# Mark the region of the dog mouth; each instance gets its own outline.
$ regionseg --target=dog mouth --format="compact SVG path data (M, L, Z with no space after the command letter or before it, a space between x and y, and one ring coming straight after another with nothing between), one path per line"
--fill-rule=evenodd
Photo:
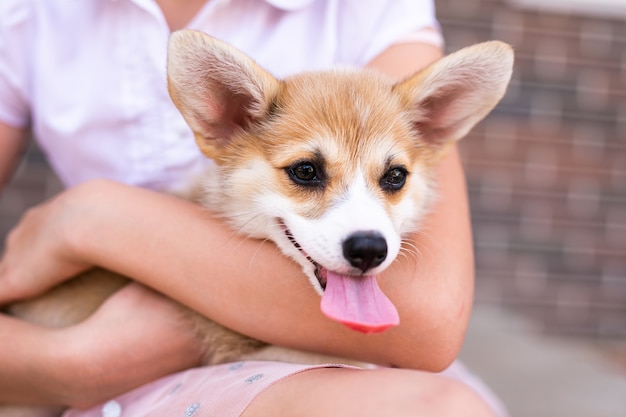
M327 270L318 263L309 255L306 252L298 242L293 235L282 219L279 219L278 222L285 235L292 244L314 267L314 273L323 291L326 289L327 281Z
M365 333L378 333L388 328L399 324L399 316L397 310L393 304L380 289L375 275L368 274L364 275L346 275L324 268L306 253L282 219L277 220L285 235L292 244L314 267L315 276L322 289L321 311L328 317L353 329Z

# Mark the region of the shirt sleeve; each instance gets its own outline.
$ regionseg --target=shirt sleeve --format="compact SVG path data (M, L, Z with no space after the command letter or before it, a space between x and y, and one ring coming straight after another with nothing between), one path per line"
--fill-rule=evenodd
M31 12L28 0L2 0L0 6L0 121L15 127L24 127L28 125L30 117L29 102L29 67L31 36Z
M344 64L349 65L364 66L386 49L396 43L403 42L413 39L438 45L442 45L443 41L439 32L439 25L436 19L434 5L432 0L345 0L339 12L343 15L338 19L341 26L337 28L339 61ZM421 29L432 28L428 37L415 36Z

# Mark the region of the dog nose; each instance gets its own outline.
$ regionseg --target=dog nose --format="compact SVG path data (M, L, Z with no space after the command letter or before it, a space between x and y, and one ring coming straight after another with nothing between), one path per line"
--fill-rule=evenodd
M354 267L359 269L364 272L381 264L385 259L387 255L387 243L383 236L376 232L358 232L353 234L343 242L343 254L346 260Z

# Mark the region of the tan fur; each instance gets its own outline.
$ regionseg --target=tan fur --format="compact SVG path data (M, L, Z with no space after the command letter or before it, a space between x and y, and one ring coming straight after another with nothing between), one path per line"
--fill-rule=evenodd
M358 170L362 171L368 188L404 234L415 228L433 197L434 179L431 170L445 153L448 145L462 137L493 108L503 95L511 73L512 53L510 47L496 41L464 49L397 84L373 71L345 70L300 74L284 80L277 80L238 50L199 32L183 31L171 35L168 64L169 90L173 100L193 130L199 148L218 165L206 178L205 203L239 232L254 237L270 239L284 235L277 220L258 214L266 198L288 202L290 210L307 219L319 219L340 201L354 180ZM13 314L49 326L68 325L88 317L102 301L126 282L124 278L97 269L38 299L8 307ZM181 320L192 320L206 362L211 364L251 358L317 362L338 360L297 353L273 347L230 331L181 306ZM296 161L315 161L324 171L324 186L316 188L297 186L285 172ZM405 166L409 173L406 187L394 192L385 191L380 185L381 178L393 166ZM292 249L283 250L294 258L298 252ZM65 318L53 317L62 310Z
M60 285L37 297L24 301L15 303L7 307L6 311L11 314L37 324L48 327L65 327L82 321L91 315L109 296L127 283L128 279L112 272L100 269L93 269L82 274L64 284Z

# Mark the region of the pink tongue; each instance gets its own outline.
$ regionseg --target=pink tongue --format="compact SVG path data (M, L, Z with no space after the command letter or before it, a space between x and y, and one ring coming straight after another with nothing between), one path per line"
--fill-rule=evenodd
M347 276L327 271L327 284L321 302L321 310L328 317L344 324L352 329L366 333L375 333L384 331L388 328L399 324L399 316L395 307L378 286L376 276Z

